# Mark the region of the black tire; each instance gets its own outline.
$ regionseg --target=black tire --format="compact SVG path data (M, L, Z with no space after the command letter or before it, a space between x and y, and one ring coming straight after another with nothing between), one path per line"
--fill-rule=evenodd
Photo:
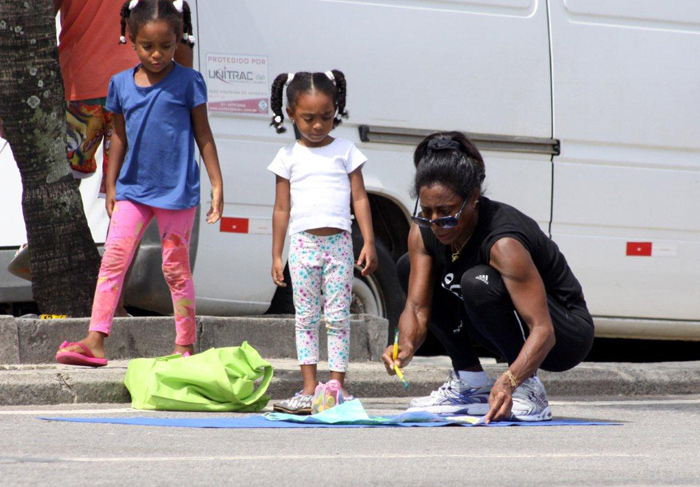
M393 342L393 335L404 307L406 298L400 285L396 268L396 263L382 241L377 239L375 243L378 262L378 266L374 273L366 277L360 276L361 267L355 266L355 282L353 288L353 304L350 311L355 312L359 311L356 300L358 296L357 288L358 280L367 285L372 290L375 297L381 304L380 312L376 314L385 318L389 321L389 342ZM352 236L355 261L358 259L364 243L361 233L357 224L353 221L353 231Z
M399 283L395 262L387 248L381 241L377 240L375 245L378 259L378 268L372 275L365 277L361 276L359 267L355 266L355 280L353 286L353 302L351 306L351 313L368 312L387 318L389 322L389 340L393 342L393 334L405 303L405 296ZM291 280L287 264L284 271L285 281L290 284L286 287L277 289L266 314L294 314ZM353 229L352 236L355 261L357 260L364 244L362 236L357 224L353 222Z

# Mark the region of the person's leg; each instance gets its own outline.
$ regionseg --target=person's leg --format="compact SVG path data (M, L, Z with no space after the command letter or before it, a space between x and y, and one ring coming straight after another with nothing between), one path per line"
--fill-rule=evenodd
M436 282L433 291L431 314L428 326L430 330L444 347L452 362L453 368L457 371L482 371L481 365L468 331L469 327L464 325L468 318L461 312L462 306L459 298L442 287L439 282ZM397 261L397 271L400 283L404 292L408 294L408 285L410 273L410 256L406 254Z
M180 210L173 210L153 208L161 236L162 254L162 268L165 279L170 289L173 304L176 329L176 339L173 353L194 353L193 345L196 339L195 293L189 258L189 251L191 234L196 208Z
M331 379L338 380L343 387L348 366L350 349L350 307L352 296L352 285L354 274L354 255L351 235L347 231L334 235L320 238L323 243L321 249L323 253L322 290L325 299L324 304L324 311L327 334L328 361Z
M510 365L517 357L529 333L529 329L517 312L499 272L488 265L479 265L468 270L462 275L461 283L465 309L477 340L487 347L498 351ZM553 297L548 295L547 300L557 342L541 366L544 370L560 371L569 369L581 362L587 354L592 344L593 334L592 320L585 309L569 311Z
M460 299L436 283L434 289L429 328L443 345L452 361L453 368L444 384L428 396L414 398L409 405L409 411L424 411L436 413L483 415L488 411L488 400L491 384L487 375L483 370L469 334L468 316L462 311L463 307ZM410 261L407 254L397 262L397 269L402 287L407 293L410 271Z
M303 379L303 395L313 395L317 383L316 375L319 358L319 324L321 316L321 256L316 236L301 232L290 237L289 266L293 290L293 298L295 309L295 324L296 346Z
M569 370L585 360L592 347L594 338L594 327L593 320L584 304L569 309L561 304L552 296L548 295L547 301L555 332L556 343L543 362L541 368L548 371L557 372Z
M475 334L483 345L495 350L510 364L517 358L527 337L526 325L515 310L506 287L499 273L492 267L485 265L478 265L466 271L461 277L461 288L464 298L464 305ZM524 421L537 421L551 419L551 414L545 389L535 374L533 377L528 377L513 391L511 413L516 419Z
M114 315L126 271L132 259L136 247L142 237L145 228L153 215L149 207L128 201L118 201L115 206L112 217L104 254L102 258L93 304L88 336L79 342L86 346L95 357L104 357L103 341L105 337L109 336ZM73 346L61 350L76 352L82 352L81 347Z
M102 103L102 119L103 123L102 130L103 157L101 182L100 183L99 193L100 197L104 197L106 193L106 178L109 162L110 144L113 131L113 114L104 109L104 103ZM139 246L137 246L134 253L130 266L127 270L114 317L126 317L130 316L124 307L124 300L130 276L138 255ZM107 99L99 99L106 101Z

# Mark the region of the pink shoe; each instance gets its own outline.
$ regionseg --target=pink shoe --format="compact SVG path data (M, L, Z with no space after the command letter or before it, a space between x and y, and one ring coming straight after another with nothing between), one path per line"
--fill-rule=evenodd
M344 402L344 399L340 382L336 380L330 380L327 384L319 383L316 388L312 402L312 414L319 413Z
M78 352L58 352L55 357L57 362L66 365L73 365L97 367L107 366L108 362L106 358L96 358L85 345L78 342L70 342L64 341L59 348L60 349L76 345L82 349L82 353Z

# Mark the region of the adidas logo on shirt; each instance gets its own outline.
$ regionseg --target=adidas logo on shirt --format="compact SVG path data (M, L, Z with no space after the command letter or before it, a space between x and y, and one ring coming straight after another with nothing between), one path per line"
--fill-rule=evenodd
M488 275L483 275L483 274L475 277L475 279L479 280L488 285Z

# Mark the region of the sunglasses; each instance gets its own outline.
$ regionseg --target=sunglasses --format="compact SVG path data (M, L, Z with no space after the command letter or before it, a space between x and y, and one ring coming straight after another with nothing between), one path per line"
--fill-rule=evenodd
M447 229L456 227L458 225L460 216L466 204L468 199L465 199L459 211L453 216L440 217L432 220L422 217L416 215L418 207L419 199L417 199L414 209L413 215L411 218L414 223L423 228L429 228L433 224L438 227Z

